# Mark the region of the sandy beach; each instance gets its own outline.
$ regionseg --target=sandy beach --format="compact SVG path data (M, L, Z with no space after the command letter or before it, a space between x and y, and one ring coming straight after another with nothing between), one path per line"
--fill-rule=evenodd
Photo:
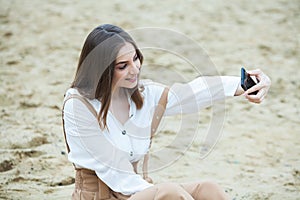
M223 75L239 76L241 66L251 69L261 68L272 79L272 86L267 97L263 103L258 105L247 102L244 97L227 98L225 105L225 113L218 141L212 151L205 158L201 158L200 153L202 142L213 118L212 109L203 109L199 115L182 116L189 121L183 129L190 143L185 150L177 150L180 159L150 174L155 183L168 181L183 182L198 180L214 180L224 187L233 199L259 200L300 199L300 51L300 4L299 0L251 1L223 1L219 0L205 1L189 0L175 3L170 0L160 1L140 1L124 2L120 0L105 1L76 1L0 0L0 132L0 199L70 199L74 186L74 167L67 159L66 149L62 129L61 112L63 96L73 79L80 51L87 34L96 26L106 23L115 24L127 30L135 30L139 28L156 28L174 33L178 40L170 41L172 47L177 47L183 53L179 55L154 48L143 50L145 61L141 77L170 84L178 80L182 82L213 72ZM169 142L175 139L183 118L175 116L166 118L163 122L159 133L153 143L153 152L168 146ZM200 74L183 58L197 58L204 52L207 56L210 68L201 67ZM138 45L143 43L147 35L139 34L142 38L136 37ZM190 42L184 42L179 35L187 37ZM194 44L202 49L202 53L195 50ZM161 35L157 41L168 37Z

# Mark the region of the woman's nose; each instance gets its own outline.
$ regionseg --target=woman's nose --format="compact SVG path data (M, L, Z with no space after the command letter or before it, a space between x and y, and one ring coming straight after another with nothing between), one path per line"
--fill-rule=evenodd
M138 74L139 72L139 66L134 62L129 66L131 66L130 69L130 73L133 74Z

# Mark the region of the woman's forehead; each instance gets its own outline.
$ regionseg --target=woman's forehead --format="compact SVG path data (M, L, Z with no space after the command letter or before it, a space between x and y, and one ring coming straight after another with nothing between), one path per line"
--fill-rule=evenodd
M122 46L118 53L117 58L117 60L120 60L125 58L134 56L136 52L135 48L134 47L131 43L126 42L124 46Z

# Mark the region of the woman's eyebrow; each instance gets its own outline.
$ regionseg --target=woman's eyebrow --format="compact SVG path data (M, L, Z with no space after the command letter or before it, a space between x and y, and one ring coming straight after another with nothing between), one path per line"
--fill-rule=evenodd
M120 62L116 63L116 65L123 64L127 63L129 61L118 61Z
M116 63L116 65L123 64L127 63L129 61L120 61ZM134 58L137 54L136 52L133 57Z

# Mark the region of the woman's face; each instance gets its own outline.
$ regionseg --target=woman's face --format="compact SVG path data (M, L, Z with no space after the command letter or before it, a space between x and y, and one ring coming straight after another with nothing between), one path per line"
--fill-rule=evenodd
M135 49L133 45L129 43L125 43L125 45L119 50L116 61L114 72L113 81L112 79L113 87L114 89L119 88L129 88L129 89L133 88L137 85L138 79L138 75L140 71L141 64Z

